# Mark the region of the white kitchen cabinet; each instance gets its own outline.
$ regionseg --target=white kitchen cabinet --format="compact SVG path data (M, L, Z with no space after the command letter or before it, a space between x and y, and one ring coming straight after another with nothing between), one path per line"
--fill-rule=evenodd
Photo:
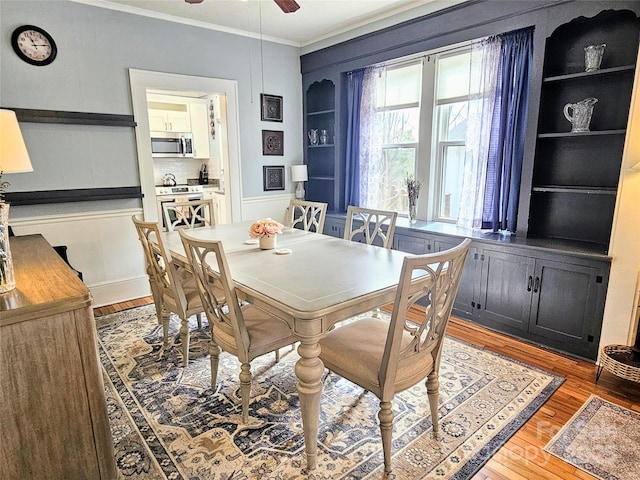
M224 194L217 193L217 187L205 187L203 193L204 199L208 200L209 199L213 200L214 210L214 219L216 224L223 224L227 223L226 203L226 199Z
M194 154L194 158L201 159L207 159L210 157L209 140L209 126L208 107L206 101L200 101L190 102L189 107L191 130L193 136Z
M217 193L218 199L219 220L218 223L223 224L228 223L227 208L227 203L226 198L224 194Z
M148 111L150 128L151 131L162 131L185 132L191 132L191 125L188 106L186 104L182 105L176 105L171 106L175 109L170 110L150 108Z

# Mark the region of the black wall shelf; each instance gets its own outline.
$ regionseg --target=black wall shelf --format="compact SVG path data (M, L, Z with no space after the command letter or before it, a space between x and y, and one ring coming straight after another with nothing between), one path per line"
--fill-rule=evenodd
M132 115L76 112L49 110L25 109L6 107L1 107L14 111L19 122L44 123L69 124L86 125L95 125L115 127L134 127L137 125Z
M546 83L569 80L589 77L594 76L613 74L631 72L635 70L635 65L626 65L624 66L615 67L603 69L592 72L583 72L561 75L550 77L544 78L542 81Z
M10 204L14 206L65 203L75 202L98 201L121 199L140 199L144 196L141 191L141 187L137 186L131 187L118 187L96 188L42 191L22 192L7 192L4 199Z
M561 132L547 133L539 134L537 138L557 138L566 137L587 136L610 135L623 135L626 133L626 129L617 129L615 130L603 130L599 131L577 132Z

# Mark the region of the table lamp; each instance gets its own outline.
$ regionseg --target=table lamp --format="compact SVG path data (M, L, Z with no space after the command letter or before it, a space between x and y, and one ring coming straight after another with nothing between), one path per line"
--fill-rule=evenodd
M297 183L295 194L296 199L304 200L305 192L303 182L308 181L307 165L292 165L291 167L292 181Z
M20 173L33 171L26 147L23 139L15 113L13 110L0 109L0 294L7 292L16 288L9 242L8 222L9 216L9 204L4 201L4 193L10 184L6 181L2 181L2 174L7 173Z

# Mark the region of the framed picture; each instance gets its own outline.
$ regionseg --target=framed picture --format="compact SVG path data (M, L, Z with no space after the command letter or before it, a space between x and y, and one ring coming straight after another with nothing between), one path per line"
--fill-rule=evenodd
M261 94L261 120L266 121L283 122L283 109L282 105L283 97L274 95Z
M283 156L283 131L262 130L262 139L263 155L272 155Z
M264 191L277 190L285 190L285 181L284 177L285 173L285 166L263 166L263 187Z

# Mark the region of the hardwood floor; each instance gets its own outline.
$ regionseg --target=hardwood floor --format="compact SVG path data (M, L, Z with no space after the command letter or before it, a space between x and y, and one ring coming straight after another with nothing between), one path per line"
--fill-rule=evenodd
M544 452L543 448L555 434L587 400L592 393L605 399L636 411L640 412L640 385L614 376L607 371L603 372L597 384L595 383L596 365L566 356L523 342L452 317L446 333L464 341L565 377L565 381L546 403L484 466L473 478L477 480L532 480L536 479L555 480L588 480L594 477ZM95 315L102 315L152 303L152 296L94 309Z

